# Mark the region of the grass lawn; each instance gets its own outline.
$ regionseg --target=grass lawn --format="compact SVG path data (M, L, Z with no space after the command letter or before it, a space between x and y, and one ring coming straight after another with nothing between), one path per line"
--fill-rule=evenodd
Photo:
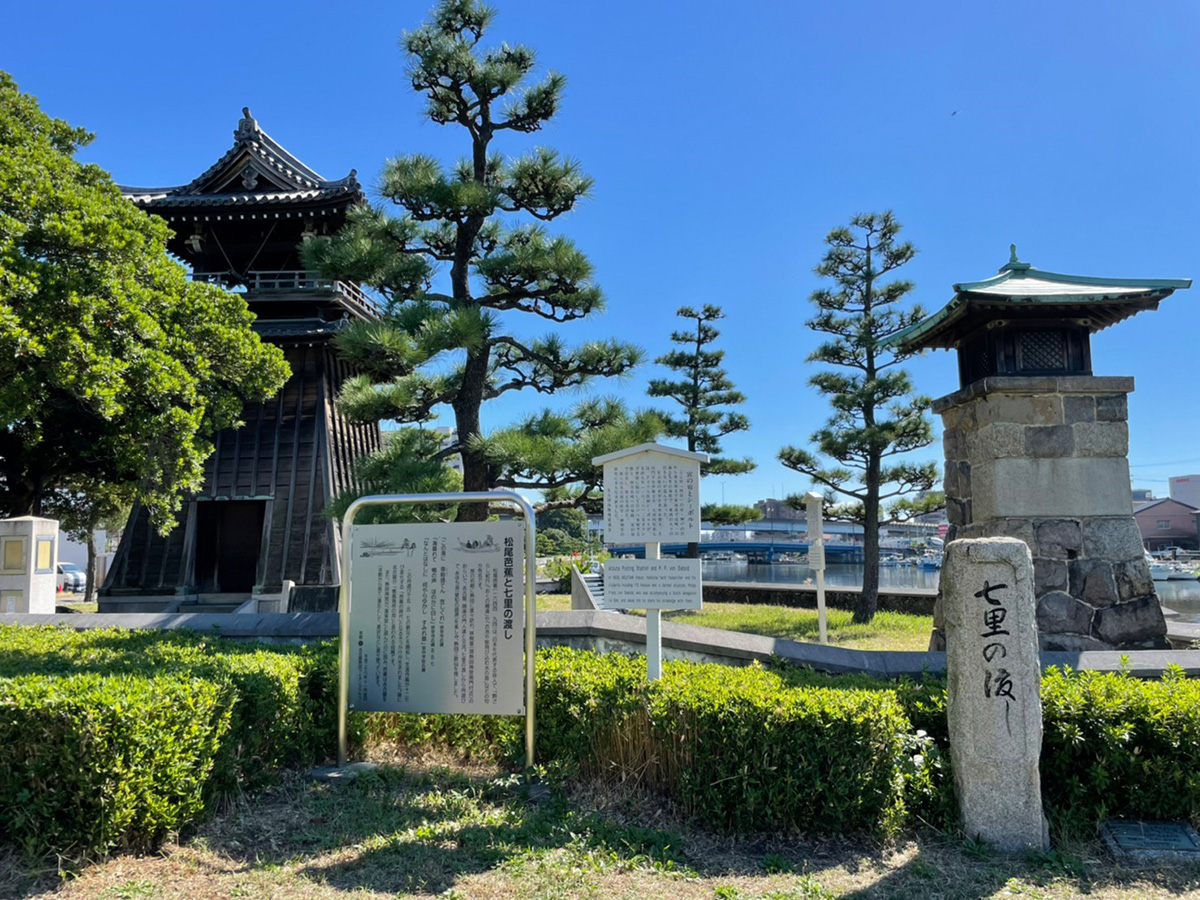
M817 642L819 633L818 611L770 605L723 603L710 603L699 611L680 611L665 613L664 617L675 622L801 641ZM871 623L863 625L852 623L852 612L838 609L827 609L827 632L830 645L863 650L928 650L933 617L894 612L878 612Z
M1136 900L1189 896L1200 887L1200 866L1166 862L1131 870L1108 861L1097 846L1082 846L1025 859L1005 859L936 835L903 839L889 847L868 839L813 839L789 835L721 836L680 821L670 809L579 787L540 804L529 801L508 778L492 772L397 764L392 763L349 784L317 784L295 773L275 788L206 823L191 837L146 857L120 856L75 870L65 879L53 870L31 874L0 850L0 896L7 898L53 897L68 900L123 900L127 898L297 898L313 900L340 898L609 898L693 900L820 900L824 898L932 898L938 900L1020 897L1062 900L1084 896L1097 900Z
M723 603L710 603L699 612L681 611L665 613L664 617L675 622L801 641L816 642L819 636L817 611L770 605ZM831 608L826 612L829 644L853 649L927 651L932 627L932 617L894 612L879 612L869 625L859 625L852 623L852 613ZM566 594L542 594L537 596L537 609L542 610L564 610L570 608L570 596Z

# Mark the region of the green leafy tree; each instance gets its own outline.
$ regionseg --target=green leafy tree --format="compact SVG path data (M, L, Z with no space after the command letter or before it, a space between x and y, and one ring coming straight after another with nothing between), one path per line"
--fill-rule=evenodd
M553 529L560 531L566 536L568 542L571 546L570 552L575 552L586 547L588 537L587 530L587 516L583 510L576 508L553 508L538 512L536 516L536 526L539 533Z
M58 521L60 530L76 542L84 544L87 550L86 574L87 578L85 602L93 602L98 587L97 550L95 539L96 530L103 527L123 527L130 514L136 494L133 484L111 484L93 479L84 474L77 474L71 477L70 483L62 483L44 499L43 514Z
M737 475L752 471L756 464L748 458L734 459L721 457L721 439L731 433L748 430L750 423L744 414L728 409L745 402L745 395L735 389L722 364L725 353L712 347L720 333L713 323L725 317L720 306L706 304L700 311L684 305L677 310L677 316L694 321L694 329L672 332L671 340L680 347L656 358L655 362L673 370L679 377L675 379L652 379L648 389L649 396L671 398L682 408L680 415L663 415L667 435L684 439L688 451L709 453L710 461L701 465L701 474ZM717 524L741 524L761 517L761 513L753 507L710 503L702 512L702 519ZM690 543L688 555L694 558L698 552L698 544Z
M649 410L630 411L620 402L611 398L592 398L581 402L565 413L544 411L480 440L479 445L492 472L495 486L518 490L540 490L544 497L536 508L541 512L559 508L578 507L588 512L602 512L603 471L592 463L593 458L656 439L662 434L663 424L658 414Z
M161 527L168 528L185 492L200 488L213 433L236 423L244 402L269 397L286 380L287 366L279 349L262 344L250 327L253 318L242 298L209 285L187 282L184 269L167 256L168 225L127 203L106 172L73 158L92 135L45 115L8 75L0 72L0 515L39 514L49 493L61 485L73 490L82 480L121 497L130 486Z
M403 36L412 87L427 98L426 114L435 124L461 127L469 154L448 170L429 155L412 154L388 162L379 185L383 197L399 208L399 216L365 206L353 212L344 228L332 239L309 242L307 262L329 275L350 277L371 287L385 299L388 313L382 321L351 327L339 343L340 350L367 373L344 390L340 408L355 421L425 421L442 405L452 409L463 467L463 489L473 492L500 485L486 457L480 409L485 402L512 391L531 390L545 394L582 385L593 377L623 374L640 359L637 348L612 340L596 340L569 349L556 334L528 340L510 330L517 321L563 323L601 312L604 303L589 260L567 239L549 234L542 224L571 211L593 184L576 163L542 147L515 159L496 152L492 143L501 133L537 133L557 113L565 81L557 72L528 87L522 86L536 65L532 49L505 44L486 50L480 44L496 13L476 0L442 0L424 26ZM463 504L457 516L464 521L487 515L482 504ZM439 270L449 277L444 292L431 289Z
M938 476L935 463L884 462L931 444L934 435L927 415L930 399L913 393L909 375L897 367L907 357L885 342L890 335L924 317L919 306L903 312L897 305L914 287L907 280L883 280L915 256L913 244L896 240L900 227L891 213L855 215L849 226L833 229L825 239L828 249L815 274L833 280L834 287L815 290L810 298L819 310L806 326L830 338L811 353L807 360L837 367L844 371L823 371L811 377L809 382L830 400L834 413L810 438L820 454L832 460L832 465L823 464L816 453L790 446L782 448L778 458L787 467L804 474L833 494L848 498L837 512L863 524L865 568L862 593L853 618L858 623L872 620L878 604L879 509L882 500L931 487Z

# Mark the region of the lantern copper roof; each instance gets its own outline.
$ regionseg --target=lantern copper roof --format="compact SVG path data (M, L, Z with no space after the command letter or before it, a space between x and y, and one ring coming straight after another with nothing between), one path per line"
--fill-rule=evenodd
M1070 275L1039 270L1019 260L1013 244L1010 261L994 277L980 281L954 284L955 295L942 310L890 336L885 343L908 352L929 348L953 349L963 337L989 322L1046 319L1070 319L1094 333L1144 310L1155 310L1159 302L1177 290L1191 287L1191 279L1120 279Z

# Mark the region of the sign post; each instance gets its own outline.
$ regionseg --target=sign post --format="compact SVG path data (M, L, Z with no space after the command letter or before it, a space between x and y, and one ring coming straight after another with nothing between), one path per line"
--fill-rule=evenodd
M648 677L653 680L662 676L661 617L662 609L700 609L703 601L699 559L661 560L661 543L694 543L700 541L699 486L701 462L708 462L708 455L651 443L647 443L592 459L593 464L603 466L605 542L610 545L628 543L644 545L644 560L610 560L605 566L604 609L646 609L646 649Z
M353 502L343 519L339 649L338 766L346 765L348 710L525 715L526 766L534 764L534 683L536 639L534 593L536 560L533 509L513 491L367 496ZM356 515L367 506L466 502L510 505L521 511L524 522L353 525ZM519 676L524 665L524 692Z
M823 496L816 492L808 492L806 496L807 528L809 565L816 574L819 641L822 645L827 643L827 629L824 578L825 564L825 551L823 537Z

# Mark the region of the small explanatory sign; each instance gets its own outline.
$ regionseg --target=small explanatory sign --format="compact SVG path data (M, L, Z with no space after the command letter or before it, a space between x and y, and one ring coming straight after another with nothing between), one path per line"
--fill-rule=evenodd
M523 714L525 705L522 687L524 616L524 528L519 521L476 523L354 526L351 530L351 601L349 615L349 706L358 710L434 713Z
M611 560L605 566L605 586L604 597L600 604L603 609L643 609L698 610L702 608L702 584L700 559L687 559L635 560Z

